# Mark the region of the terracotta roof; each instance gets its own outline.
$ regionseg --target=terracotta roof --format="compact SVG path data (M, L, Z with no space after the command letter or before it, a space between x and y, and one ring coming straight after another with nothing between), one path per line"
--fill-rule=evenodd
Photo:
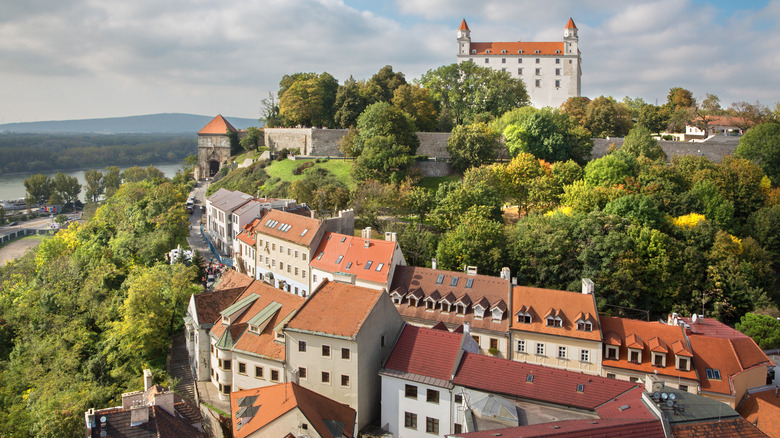
M220 312L234 302L239 295L255 280L250 277L232 270L226 270L217 281L216 288L213 292L205 292L194 295L195 308L197 313L196 317L199 324L212 324L218 317Z
M745 336L739 337L714 337L693 334L689 336L691 346L693 351L694 363L699 375L701 390L729 395L735 395L733 384L734 377L746 370L760 366L766 366L772 363L766 355L755 343L751 338ZM720 379L711 378L707 377L707 369L719 370Z
M120 407L95 410L96 426L87 432L89 438L101 438L101 427L107 432L106 437L143 437L182 438L203 437L207 436L192 426L188 418L180 416L173 416L158 405L149 406L149 421L136 426L130 426L131 409L124 409ZM101 425L100 417L106 417L105 425ZM178 406L174 407L178 412Z
M382 284L387 284L395 249L401 250L397 242L377 239L368 239L329 232L325 232L319 246L311 257L310 266L326 272L334 273L338 272L350 274L361 280Z
M689 371L684 371L676 368L676 359L675 354L688 357L693 357L681 326L669 325L660 323L614 317L601 317L602 330L606 333L605 338L605 344L618 346L618 360L607 359L605 352L602 362L602 366L618 368L646 373L658 372L658 374L689 379L697 380L696 372L689 362ZM651 351L666 354L666 367L654 366ZM641 349L641 363L629 362L628 347ZM650 340L644 343L643 338ZM670 344L674 348L667 348Z
M567 29L577 29L577 28L572 18L570 18L567 23L565 27Z
M255 226L255 231L259 234L275 237L297 244L307 246L311 246L319 228L322 226L322 222L317 219L279 210L273 209L266 213L259 225Z
M525 399L539 401L568 407L592 410L629 391L642 385L630 382L579 373L532 364L469 353L465 353L453 380L454 384L485 391ZM578 391L578 385L582 385L582 391ZM527 381L532 375L532 382Z
M601 330L598 319L594 296L590 294L521 286L513 286L513 315L516 315L522 306L526 306L531 314L532 320L531 324L521 323L513 316L511 328L515 330L539 333L597 341L601 341ZM581 313L595 315L592 319L592 331L578 330L576 317ZM546 324L545 316L551 309L560 314L562 321L562 327L551 327Z
M483 55L515 55L519 54L528 55L563 55L564 51L564 42L474 42L470 44L470 54ZM472 52L476 49L476 53ZM490 53L486 52L490 49Z
M278 360L285 360L285 347L283 343L275 342L274 328L287 317L296 311L302 306L305 299L294 294L288 293L258 281L248 287L235 301L240 301L254 294L259 295L241 315L233 320L230 326L230 333L232 341L231 349L247 352ZM221 339L227 327L218 319L211 331L211 335ZM259 334L249 330L248 326L250 321L261 329ZM254 318L261 314L266 317L261 322Z
M459 30L469 30L468 26L466 22L465 17L462 21L462 23L460 25Z
M742 418L737 418L720 421L713 421L684 424L675 424L671 425L672 435L676 438L696 438L707 437L730 438L764 438L768 436L762 432L758 428Z
M245 437L258 431L294 408L298 408L308 422L317 432L319 436L328 437L334 436L333 431L341 429L341 433L335 436L339 438L353 436L356 412L348 406L293 383L280 383L280 384L253 389L232 392L230 402L234 437L239 438ZM253 415L245 417L239 429L240 414L244 408L249 408L250 413L254 411ZM296 417L290 421L297 422L289 426L297 428L300 417ZM238 406L242 401L245 406Z
M385 292L378 290L336 282L326 280L311 294L297 313L287 324L286 328L298 331L327 334L354 339L362 327L371 311Z
M450 380L455 366L463 335L441 330L428 329L406 324L385 366L388 369L445 380Z
M506 333L509 328L509 316L506 311L501 321L493 321L489 309L493 306L508 301L509 281L498 277L483 275L468 275L463 272L448 271L412 266L397 266L393 278L390 291L397 293L403 297L402 302L396 306L404 319L414 321L444 322L450 326L456 326L468 321L474 329L492 330ZM429 297L438 302L444 297L450 299L454 296L456 300L450 304L460 302L466 306L465 315L456 314L455 309L443 313L441 306L431 310L427 309L423 299ZM487 310L483 318L474 317L473 306L481 302ZM408 300L411 295L419 300L416 306Z
M251 233L244 232L242 231L237 237L237 239L253 247L256 245L256 239L252 236L254 236L254 233L249 234Z
M780 396L778 396L778 386L772 386L762 391L750 390L739 406L737 410L748 422L755 425L764 433L772 437L780 437Z
M728 339L731 338L746 338L747 336L731 327L712 318L698 318L697 316L695 323L691 317L679 317L680 320L687 324L688 324L691 334L703 335Z
M228 130L234 132L238 131L221 115L217 115L203 128L197 134L212 134L225 135Z
M665 436L661 422L655 419L649 420L613 420L596 419L592 420L569 420L524 426L449 435L453 437L472 438L494 438L498 432L501 436L521 438L548 437L587 438L629 437L636 438L661 438Z
M596 412L601 419L623 419L621 420L631 419L635 420L642 419L657 419L653 413L648 409L643 399L644 387L639 386L597 407Z

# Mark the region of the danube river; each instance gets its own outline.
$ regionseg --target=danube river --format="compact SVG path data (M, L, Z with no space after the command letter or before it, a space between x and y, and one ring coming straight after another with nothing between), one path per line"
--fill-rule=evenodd
M24 198L26 193L23 181L34 173L42 173L52 178L56 175L57 171L52 172L37 172L10 174L4 174L0 173L0 200L12 200ZM153 164L151 165L159 169L164 173L166 177L173 177L177 171L182 169L182 163L166 163L162 164ZM68 170L61 172L69 176L76 177L82 186L82 190L80 196L82 200L86 190L84 176L85 171L91 169L83 169L81 170ZM122 171L134 166L119 166ZM104 168L98 168L98 170L104 171ZM142 168L148 166L138 166Z

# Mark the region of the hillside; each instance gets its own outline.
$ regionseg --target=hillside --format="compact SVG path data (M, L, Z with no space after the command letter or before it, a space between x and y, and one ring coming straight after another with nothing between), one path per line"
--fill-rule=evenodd
M0 124L0 132L15 133L89 133L110 134L143 133L196 133L208 123L214 116L177 113L163 113L156 114L122 117L72 120L46 121ZM255 119L232 117L226 117L232 125L238 129L244 129L250 126L259 126L259 121Z

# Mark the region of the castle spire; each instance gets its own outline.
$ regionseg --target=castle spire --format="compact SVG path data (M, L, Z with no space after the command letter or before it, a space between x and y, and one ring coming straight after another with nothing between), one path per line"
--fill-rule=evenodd
M570 18L567 23L565 27L567 29L577 29L577 28L572 18ZM465 24L465 19L464 22Z
M464 18L458 30L470 30L466 22L465 18ZM571 19L570 20L571 22Z

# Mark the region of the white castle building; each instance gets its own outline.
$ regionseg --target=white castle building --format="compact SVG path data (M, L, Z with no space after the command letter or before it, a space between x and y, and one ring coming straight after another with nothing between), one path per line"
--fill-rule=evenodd
M458 51L457 58L458 62L470 61L495 70L509 72L512 77L522 79L526 86L532 106L539 108L547 106L558 107L571 97L581 96L581 59L578 44L577 28L571 17L564 29L563 42L472 42L469 28L464 18L457 33Z

